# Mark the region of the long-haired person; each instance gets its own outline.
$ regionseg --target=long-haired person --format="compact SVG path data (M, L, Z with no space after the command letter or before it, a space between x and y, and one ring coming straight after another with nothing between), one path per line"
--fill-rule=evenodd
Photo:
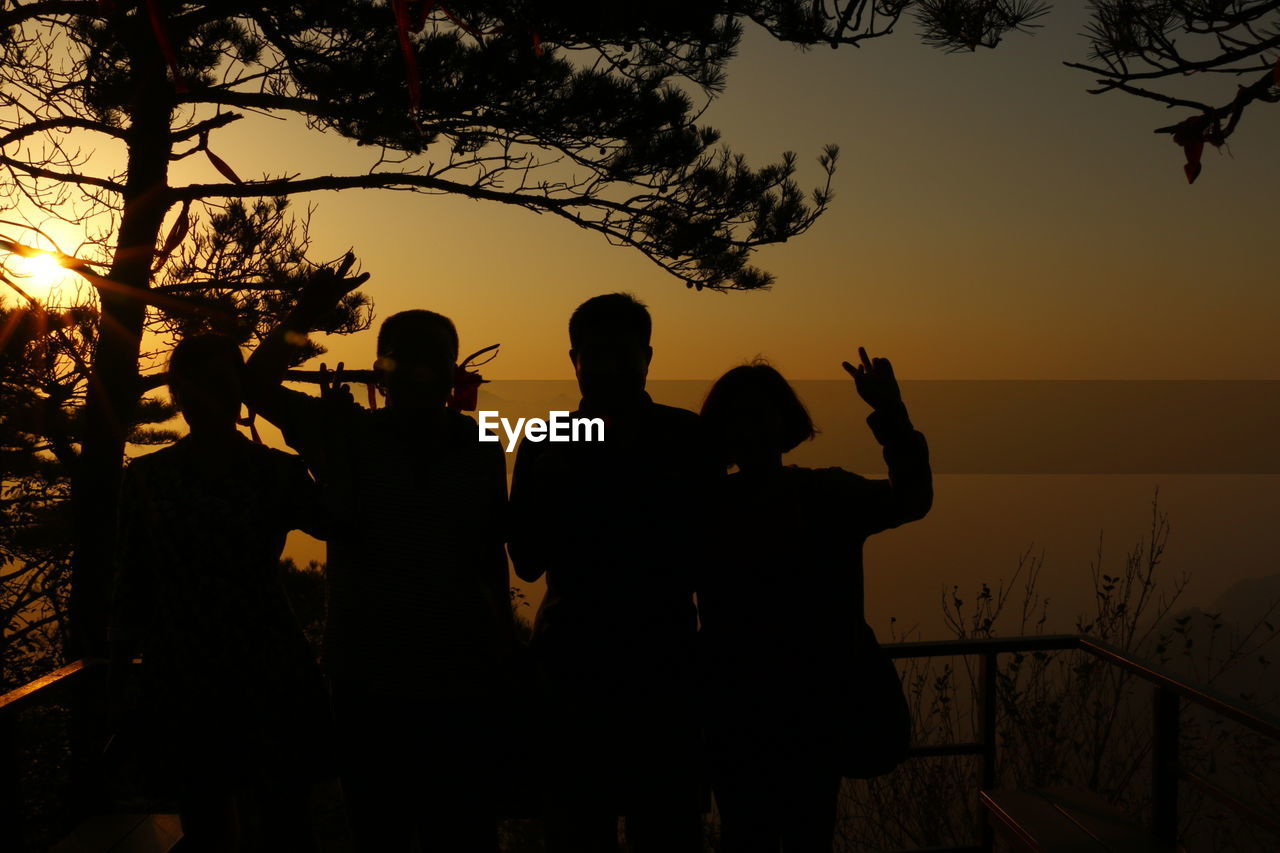
M317 662L286 597L279 561L288 533L296 528L323 536L317 487L300 458L253 442L237 431L244 364L238 345L228 337L202 335L182 339L174 349L168 367L169 389L191 431L176 443L133 460L124 477L117 556L116 597L112 630L115 685L130 680L131 658L141 653L139 712L157 784L178 797L186 850L226 851L243 849L241 824L260 824L257 849L306 851L316 846L306 813L308 784L328 775L321 747L330 740L327 696Z
M721 819L722 850L803 853L831 850L841 770L832 751L841 721L842 676L858 643L871 642L862 617L862 544L869 535L924 517L932 503L931 475L925 438L912 427L889 361L869 358L859 347L860 365L844 364L860 396L874 409L867 420L888 464L889 479L870 479L835 467L815 469L783 464L783 456L816 434L808 412L784 377L774 367L759 361L731 369L714 384L702 408L703 425L725 468L738 469L721 481L721 491L712 505L713 533L698 590L706 694L704 707L711 781Z

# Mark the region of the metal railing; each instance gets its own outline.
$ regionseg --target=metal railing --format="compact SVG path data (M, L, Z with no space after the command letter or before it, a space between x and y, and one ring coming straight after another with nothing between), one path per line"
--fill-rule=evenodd
M1280 817L1264 808L1245 803L1208 780L1180 768L1179 751L1182 701L1199 705L1272 740L1280 741L1280 719L1259 710L1248 708L1208 687L1188 681L1159 666L1133 657L1114 647L1086 636L1061 634L1002 638L892 643L883 646L892 659L981 656L978 679L979 739L972 742L912 746L910 758L976 755L982 757L981 787L989 790L997 783L997 692L998 655L1029 652L1083 651L1152 684L1153 757L1151 770L1152 802L1151 833L1172 849L1177 844L1179 781L1185 781L1237 812L1247 820L1280 833ZM0 697L0 775L17 776L13 762L6 759L13 755L12 718L17 710L55 702L89 672L103 666L104 660L75 661ZM0 824L18 827L21 815L11 813L16 779L0 779ZM952 848L952 852L990 850L993 840L989 824L983 824L980 846Z
M88 677L105 674L105 659L91 658L72 662L8 692L0 695L0 823L10 840L20 838L28 819L23 807L23 795L19 765L19 741L16 718L19 711L54 704L72 704L80 699ZM73 756L72 760L78 767L84 756ZM79 793L79 782L73 784L73 796Z
M1172 850L1177 845L1179 816L1178 805L1179 781L1185 780L1237 812L1247 820L1280 832L1280 818L1264 809L1245 803L1207 780L1180 768L1179 752L1182 699L1203 707L1270 739L1280 741L1280 718L1244 706L1208 687L1188 681L1155 664L1138 659L1110 645L1087 636L1062 634L1021 637L896 643L883 645L890 657L897 659L972 656L981 656L978 679L979 740L938 746L922 745L911 748L910 757L949 755L978 755L982 757L981 787L989 791L997 782L997 679L999 654L1079 650L1088 653L1153 685L1152 706L1153 742L1151 776L1152 802L1151 835ZM990 824L983 824L981 845L973 848L952 848L956 851L991 850L993 840Z

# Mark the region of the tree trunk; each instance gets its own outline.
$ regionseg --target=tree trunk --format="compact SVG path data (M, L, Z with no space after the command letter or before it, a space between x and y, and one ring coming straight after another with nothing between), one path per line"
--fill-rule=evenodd
M99 291L101 310L84 413L81 450L72 481L74 532L68 659L105 656L113 574L113 556L123 458L128 425L139 399L138 360L146 306L142 301L115 292ZM149 287L152 261L164 215L171 203L167 182L171 144L169 136L173 97L155 42L133 41L143 46L133 54L135 89L127 138L127 172L117 244L108 277L118 283L145 289ZM100 681L91 678L78 692L72 708L72 765L74 805L80 809L91 809L100 795L94 760L106 735Z
M92 360L92 373L86 399L81 451L73 481L72 496L76 529L72 567L71 658L104 655L119 486L128 424L139 399L138 360L146 306L142 301L112 291L100 291L101 314ZM108 277L117 283L148 290L156 244L165 213L171 203L167 181L170 149L171 91L158 57L139 57L138 84L127 141L127 173L117 245Z

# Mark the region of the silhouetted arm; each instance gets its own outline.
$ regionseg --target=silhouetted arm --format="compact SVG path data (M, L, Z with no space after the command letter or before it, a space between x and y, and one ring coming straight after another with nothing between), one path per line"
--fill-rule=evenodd
M310 396L282 388L284 376L296 355L305 344L308 335L324 317L338 305L344 295L368 279L368 273L351 278L345 276L355 258L348 253L335 272L323 267L301 292L293 310L262 342L247 361L244 380L245 404L283 430L300 427L299 419L311 416L311 411L297 398Z
M931 470L927 444L924 435L913 427L904 405L900 404L896 407L874 411L866 418L874 436L881 445L888 472L888 480L869 480L867 509L864 516L866 533L873 533L924 518L932 506L933 494Z
M858 393L874 409L866 420L880 446L888 468L888 480L866 480L864 505L860 510L859 527L869 534L923 518L931 508L933 495L931 470L927 444L923 435L912 425L890 362L883 358L869 359L864 349L859 347L861 363L856 367L844 361L843 367L853 376Z

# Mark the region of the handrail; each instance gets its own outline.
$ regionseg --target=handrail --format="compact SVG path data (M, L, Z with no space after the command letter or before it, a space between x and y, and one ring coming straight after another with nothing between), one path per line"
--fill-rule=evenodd
M64 687L81 676L84 672L107 663L105 659L97 658L86 658L71 662L12 690L0 695L0 714L10 713L40 703L47 694Z
M982 737L975 742L932 746L912 746L909 757L975 754L983 757L982 788L989 788L996 783L996 690L994 680L997 655L1004 653L1073 650L1084 652L1152 684L1153 740L1151 829L1156 838L1173 849L1178 841L1178 779L1183 779L1226 804L1252 822L1280 833L1280 820L1268 810L1249 805L1223 789L1179 766L1180 700L1188 700L1271 739L1280 741L1280 719L1256 708L1245 707L1208 686L1182 678L1159 665L1136 658L1111 645L1084 635L1042 635L1033 637L975 638L953 641L887 643L882 646L891 658L942 657L980 655L982 659L980 695ZM983 850L994 849L991 826L983 824Z
M1111 645L1084 635L1055 634L1029 637L977 638L952 641L922 641L881 644L891 658L910 658L978 655L1040 651L1080 650L1117 666L1157 686L1173 690L1182 697L1219 713L1267 737L1280 740L1280 719L1261 710L1240 705L1230 698L1208 686L1182 678L1162 667L1130 655Z
M1081 635L1079 639L1081 649L1122 668L1160 687L1175 691L1184 698L1210 709L1270 738L1280 739L1280 719L1258 709L1237 705L1233 700L1210 687L1182 679L1163 668L1125 655L1122 651L1099 641Z
M959 640L911 641L880 644L891 658L905 658L977 655L979 654L1061 650L1078 648L1081 635L1069 634L1051 634L1045 635L1009 637L973 638Z

